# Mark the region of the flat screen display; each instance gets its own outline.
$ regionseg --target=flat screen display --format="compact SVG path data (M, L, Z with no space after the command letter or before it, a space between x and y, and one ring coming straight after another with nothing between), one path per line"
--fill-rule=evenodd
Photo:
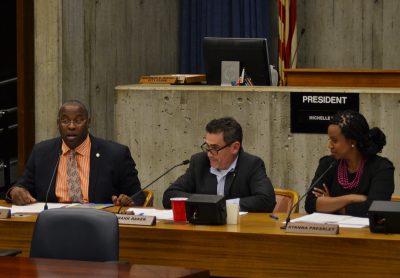
M240 61L240 74L245 67L245 71L248 77L250 77L254 85L265 86L271 86L271 78L269 60L267 42L267 38L232 38L210 37L205 37L203 40L203 56L207 80L207 84L212 85L221 85L221 61Z

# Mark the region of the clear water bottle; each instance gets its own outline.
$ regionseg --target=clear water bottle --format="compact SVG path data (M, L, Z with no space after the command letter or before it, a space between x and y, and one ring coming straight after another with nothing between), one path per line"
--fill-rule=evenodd
M274 65L270 65L271 80L272 86L277 86L278 84L278 74L277 70L276 70Z

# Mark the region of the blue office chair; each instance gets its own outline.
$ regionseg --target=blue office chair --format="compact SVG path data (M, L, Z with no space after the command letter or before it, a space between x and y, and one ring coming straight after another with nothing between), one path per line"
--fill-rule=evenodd
M113 214L109 212L94 209L70 208L60 208L47 210L40 213L35 225L31 244L30 257L39 258L49 258L92 261L118 261L119 257L119 230L117 217Z

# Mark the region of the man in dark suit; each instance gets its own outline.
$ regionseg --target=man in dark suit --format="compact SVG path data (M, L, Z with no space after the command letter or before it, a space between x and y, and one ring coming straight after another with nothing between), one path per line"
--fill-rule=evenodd
M240 204L240 211L259 212L272 212L275 206L275 195L273 187L266 173L264 162L258 157L245 152L242 147L242 129L239 123L231 117L216 119L209 122L206 127L206 131L205 142L201 147L203 151L192 156L189 167L185 174L178 178L164 193L163 200L163 204L166 209L171 207L170 197L189 197L192 193L203 194L213 194L224 195L228 202Z
M141 189L137 171L128 147L111 141L107 141L93 136L88 132L90 121L87 110L83 103L72 99L63 104L59 111L57 122L61 137L44 141L35 145L26 166L24 174L8 192L7 196L14 204L23 205L45 200L49 189L48 202L114 203L114 205L126 205L131 204L142 205L145 198L142 192L133 200L129 197Z

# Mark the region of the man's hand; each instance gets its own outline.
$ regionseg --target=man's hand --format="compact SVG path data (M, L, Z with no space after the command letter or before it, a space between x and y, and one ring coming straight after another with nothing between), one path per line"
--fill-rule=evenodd
M112 201L115 207L116 206L133 206L134 204L133 200L128 196L124 194L120 194L118 197L114 195L113 197L112 195Z
M14 186L16 187L12 188L9 194L11 198L13 204L18 205L24 205L34 203L37 201L36 199L32 197L28 190L27 190L24 188L18 186Z

